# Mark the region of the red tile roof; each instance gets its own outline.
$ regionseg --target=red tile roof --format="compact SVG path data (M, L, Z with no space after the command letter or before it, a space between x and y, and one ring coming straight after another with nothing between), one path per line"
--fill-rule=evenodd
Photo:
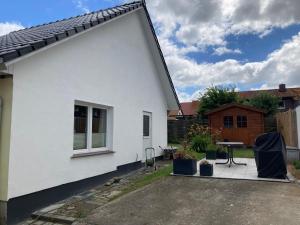
M193 116L197 115L198 110L199 106L199 101L194 101L190 102L184 102L180 103L183 115L188 116Z
M243 98L250 98L254 97L259 94L262 93L269 93L276 96L283 98L284 97L292 97L292 98L296 97L300 98L300 88L286 88L285 91L279 91L279 89L274 89L262 90L244 91L238 92L239 96Z

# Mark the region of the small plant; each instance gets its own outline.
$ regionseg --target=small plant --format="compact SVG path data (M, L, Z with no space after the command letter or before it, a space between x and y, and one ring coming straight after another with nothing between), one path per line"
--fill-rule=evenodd
M211 164L206 160L202 160L200 163L200 165L206 165Z
M207 151L215 151L215 153L218 149L216 145L214 144L208 144L206 150Z
M209 144L206 149L206 159L216 160L214 159L216 159L217 147L217 146L213 144Z
M196 152L200 153L204 153L205 152L207 147L210 142L210 137L207 135L199 135L195 136L192 140L191 145L191 149Z
M294 167L298 170L300 170L300 160L295 160L293 163Z
M175 154L174 159L196 159L196 158L195 154L191 151L185 150L179 150L181 151L177 151Z

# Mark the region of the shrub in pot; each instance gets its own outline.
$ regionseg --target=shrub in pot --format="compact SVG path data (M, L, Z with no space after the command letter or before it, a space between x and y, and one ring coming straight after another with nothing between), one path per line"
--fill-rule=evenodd
M213 174L213 165L208 162L208 161L205 160L201 162L199 167L200 175L201 176L212 176Z
M207 146L206 153L206 159L208 159L215 160L216 158L217 149L216 145L212 144L210 144Z
M197 161L195 156L192 151L183 150L181 151L177 151L174 156L173 163L173 172L174 174L191 175L195 174L197 171Z

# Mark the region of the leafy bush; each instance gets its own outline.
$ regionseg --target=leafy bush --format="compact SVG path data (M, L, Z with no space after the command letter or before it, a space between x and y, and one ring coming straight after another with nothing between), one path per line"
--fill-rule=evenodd
M208 144L206 150L207 151L217 151L218 149L216 145L214 144Z
M199 101L201 101L201 105L200 103L198 114L203 115L207 112L214 109L218 108L220 106L225 104L239 102L238 94L235 91L235 87L231 86L212 86L208 88L207 88L205 93L200 97Z
M187 135L187 139L188 141L192 141L192 139L196 136L201 136L205 135L206 136L210 135L210 128L208 126L204 126L197 123L193 123L195 124L192 124L188 130Z
M207 146L211 141L211 140L209 135L196 135L196 136L192 138L191 147L192 150L199 153L204 153L206 150Z
M297 160L293 162L294 167L298 170L300 170L300 160Z
M277 96L267 93L265 93L263 92L252 98L247 102L246 100L244 103L245 105L249 105L254 107L265 111L266 113L266 115L273 115L277 112L279 104L279 99Z
M195 156L194 152L186 150L179 150L181 151L177 151L175 154L174 159L196 159L196 154Z

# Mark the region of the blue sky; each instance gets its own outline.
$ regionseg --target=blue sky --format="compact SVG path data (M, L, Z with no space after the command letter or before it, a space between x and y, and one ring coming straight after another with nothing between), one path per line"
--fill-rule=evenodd
M194 99L210 85L234 85L240 90L271 88L277 87L279 83L286 83L289 87L300 86L300 1L294 0L279 1L213 0L147 0L147 6L154 23L165 58L181 101L186 101ZM116 5L122 4L125 0L58 0L48 1L28 0L24 1L11 0L1 2L0 27L0 34L24 27L28 27L53 21Z

